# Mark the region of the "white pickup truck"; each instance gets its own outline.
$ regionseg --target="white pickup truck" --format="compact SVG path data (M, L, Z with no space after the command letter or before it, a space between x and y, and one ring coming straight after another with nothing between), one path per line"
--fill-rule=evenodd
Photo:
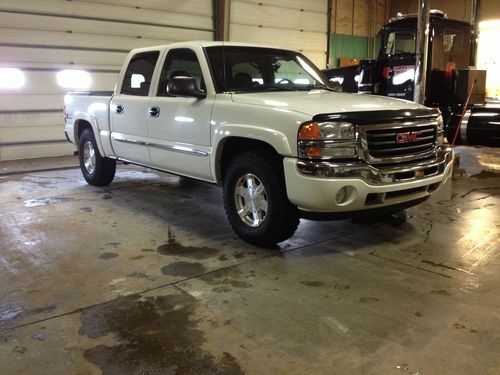
M207 42L188 42L132 50L124 63L114 92L70 92L65 97L65 130L68 140L77 144L83 176L91 185L107 185L113 180L117 160L223 185L224 204L230 224L243 240L259 246L271 246L292 236L299 223L299 218L318 219L371 215L401 211L423 201L446 181L452 170L452 151L443 144L442 120L439 111L406 101L381 97L334 92L324 75L302 54L289 50L237 43Z

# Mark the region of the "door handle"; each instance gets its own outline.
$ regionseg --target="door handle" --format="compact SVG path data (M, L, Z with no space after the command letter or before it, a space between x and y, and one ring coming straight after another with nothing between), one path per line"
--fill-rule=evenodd
M148 113L150 117L159 117L160 113L160 108L158 107L153 106L148 109Z
M119 114L123 114L124 112L124 106L120 104L121 105L116 105L115 110L116 113Z

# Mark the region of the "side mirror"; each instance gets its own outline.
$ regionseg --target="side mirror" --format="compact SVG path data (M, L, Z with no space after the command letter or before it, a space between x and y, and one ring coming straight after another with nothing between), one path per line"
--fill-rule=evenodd
M206 97L206 93L198 89L196 81L194 78L185 76L177 76L171 78L168 83L167 88L167 93L173 96L190 97L195 97L200 99Z

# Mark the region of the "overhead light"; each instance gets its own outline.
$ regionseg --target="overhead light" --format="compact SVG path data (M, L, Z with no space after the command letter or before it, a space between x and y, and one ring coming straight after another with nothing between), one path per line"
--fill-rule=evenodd
M63 70L58 72L56 76L57 81L58 85L64 88L75 89L88 89L91 84L91 77L89 73L85 71L81 70Z
M25 83L25 77L24 73L20 70L16 68L0 68L0 88L10 89L21 88Z

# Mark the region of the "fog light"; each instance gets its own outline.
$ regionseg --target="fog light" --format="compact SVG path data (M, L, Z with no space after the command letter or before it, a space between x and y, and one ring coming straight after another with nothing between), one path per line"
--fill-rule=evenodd
M337 204L341 204L345 202L347 197L347 187L342 187L337 193L335 199L335 200Z
M341 205L346 205L350 203L355 199L356 193L356 189L352 186L345 186L338 190L336 194L335 199L336 204Z

